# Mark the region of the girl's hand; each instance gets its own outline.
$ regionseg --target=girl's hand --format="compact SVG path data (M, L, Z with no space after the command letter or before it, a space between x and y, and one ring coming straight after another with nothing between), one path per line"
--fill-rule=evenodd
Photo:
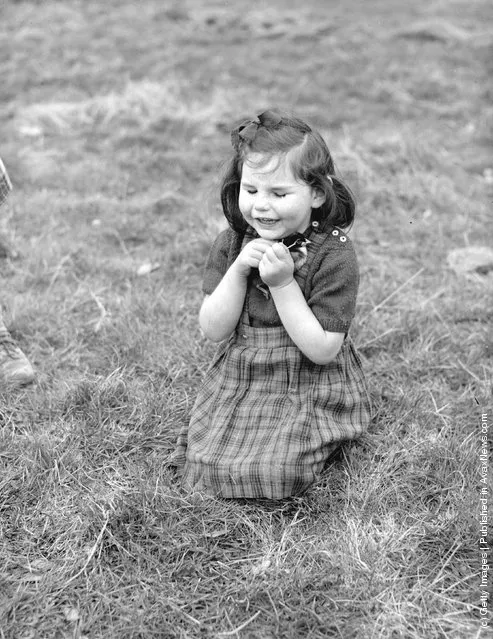
M259 273L264 283L271 288L280 288L290 284L293 280L294 266L294 262L289 250L284 244L277 242L265 251L259 265Z
M247 243L235 261L235 265L242 276L247 278L252 268L258 268L261 261L265 253L275 242L261 238L257 238Z

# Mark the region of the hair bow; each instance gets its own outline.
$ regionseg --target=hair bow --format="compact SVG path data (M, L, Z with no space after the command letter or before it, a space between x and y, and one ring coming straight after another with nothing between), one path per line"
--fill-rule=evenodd
M255 120L246 120L232 131L231 136L232 146L237 149L241 141L251 142L254 140L258 130L261 126L268 128L274 127L278 125L282 122L282 117L276 112L268 110L258 115Z

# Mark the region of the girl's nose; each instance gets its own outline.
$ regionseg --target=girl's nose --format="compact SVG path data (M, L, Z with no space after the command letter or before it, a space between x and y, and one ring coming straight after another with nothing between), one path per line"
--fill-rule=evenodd
M268 201L266 196L262 194L257 193L256 198L255 196L254 208L257 210L266 210L268 207Z

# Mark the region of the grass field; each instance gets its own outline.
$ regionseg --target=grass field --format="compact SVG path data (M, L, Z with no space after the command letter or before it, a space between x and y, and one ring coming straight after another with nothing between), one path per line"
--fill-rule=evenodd
M481 622L479 538L481 415L491 415L493 271L487 266L466 276L452 270L446 258L453 249L492 245L491 206L493 191L493 10L488 0L383 0L239 2L211 0L157 1L4 0L0 5L0 150L16 189L0 216L0 283L8 325L37 370L36 384L22 390L0 390L0 638L235 638L246 639L351 638L460 639L488 636ZM202 267L211 242L224 225L217 190L221 164L229 152L229 130L236 121L274 105L294 110L321 129L343 174L358 196L358 217L352 233L360 259L361 287L353 334L368 373L376 417L363 439L345 446L322 480L302 498L272 503L219 501L182 494L168 462L215 346L202 339L197 325Z

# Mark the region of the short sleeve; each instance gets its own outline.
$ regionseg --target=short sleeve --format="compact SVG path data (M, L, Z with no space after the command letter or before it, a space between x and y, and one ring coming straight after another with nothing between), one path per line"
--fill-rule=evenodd
M229 228L218 235L209 252L204 271L202 289L205 295L209 295L213 292L222 279L228 268L228 259L232 236L232 232Z
M323 257L312 279L311 289L306 302L325 331L347 333L355 313L357 292L359 283L359 272L357 260L352 243L348 242L342 247L338 247L328 251Z

